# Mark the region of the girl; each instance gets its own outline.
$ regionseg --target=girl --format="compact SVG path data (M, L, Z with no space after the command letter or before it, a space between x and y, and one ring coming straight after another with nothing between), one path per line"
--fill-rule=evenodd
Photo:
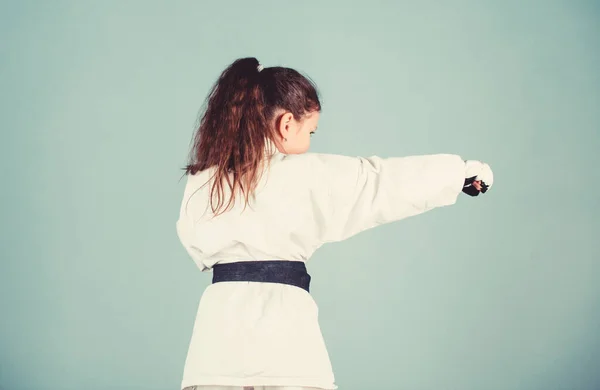
M384 159L308 153L311 135L316 131L321 107L315 86L297 71L281 67L263 68L254 57L236 60L223 72L208 97L207 104L194 140L189 163L186 168L187 182L177 224L178 236L189 254L202 271L213 270L213 283L205 291L200 301L184 370L182 388L201 390L248 390L336 389L331 365L318 322L318 309L309 292L310 278L304 264L322 244L346 239L364 230L422 213L437 207L454 204L461 191L475 197L492 186L493 178L489 165L476 161L465 161L457 155L434 155Z

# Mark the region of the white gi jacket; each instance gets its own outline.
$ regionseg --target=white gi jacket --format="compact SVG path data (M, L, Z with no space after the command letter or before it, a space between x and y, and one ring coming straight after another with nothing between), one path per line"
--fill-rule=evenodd
M465 163L461 157L454 155L436 155L395 158L367 158L308 153L299 155L288 155L275 151L257 189L255 198L243 212L243 199L236 200L235 208L214 219L209 206L209 185L204 186L213 170L207 170L188 177L177 225L178 236L191 257L202 271L209 271L214 264L242 261L269 260L290 260L306 262L317 248L328 242L341 241L367 229L422 213L437 207L454 204L463 187L465 176ZM318 322L318 309L310 294L298 287L271 283L221 282L208 286L200 301L183 374L182 387L199 385L248 386L298 386L336 389L331 365Z

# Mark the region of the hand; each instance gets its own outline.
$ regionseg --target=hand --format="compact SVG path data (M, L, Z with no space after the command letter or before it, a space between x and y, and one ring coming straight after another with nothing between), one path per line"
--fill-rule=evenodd
M465 175L466 177L462 191L466 194L472 196L477 196L481 193L486 193L488 189L490 189L493 184L493 173L489 165L475 160L467 160L465 167Z

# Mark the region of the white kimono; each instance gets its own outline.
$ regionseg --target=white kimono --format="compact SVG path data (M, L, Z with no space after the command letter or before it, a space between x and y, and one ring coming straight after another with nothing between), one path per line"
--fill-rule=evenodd
M289 260L306 262L319 247L328 242L341 241L367 229L422 213L437 207L454 204L462 189L465 179L465 162L457 155L434 155L384 159L377 157L364 158L312 153L289 155L275 152L258 186L255 197L243 212L243 199L237 200L234 208L214 219L209 204L209 185L204 186L213 171L207 170L188 177L177 227L179 238L189 254L202 271L209 271L215 263L264 260ZM183 374L182 388L193 386L230 386L241 390L243 386L273 386L336 389L331 364L318 322L318 308L310 294L301 288L282 284L246 282L221 282L208 286L200 301Z

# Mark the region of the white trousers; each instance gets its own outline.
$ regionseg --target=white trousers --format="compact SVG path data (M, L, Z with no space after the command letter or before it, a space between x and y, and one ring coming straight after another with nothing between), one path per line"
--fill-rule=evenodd
M187 387L183 390L323 390L319 388L310 387L292 386L243 386L245 387L237 386L211 386L204 385L200 386L195 386Z

